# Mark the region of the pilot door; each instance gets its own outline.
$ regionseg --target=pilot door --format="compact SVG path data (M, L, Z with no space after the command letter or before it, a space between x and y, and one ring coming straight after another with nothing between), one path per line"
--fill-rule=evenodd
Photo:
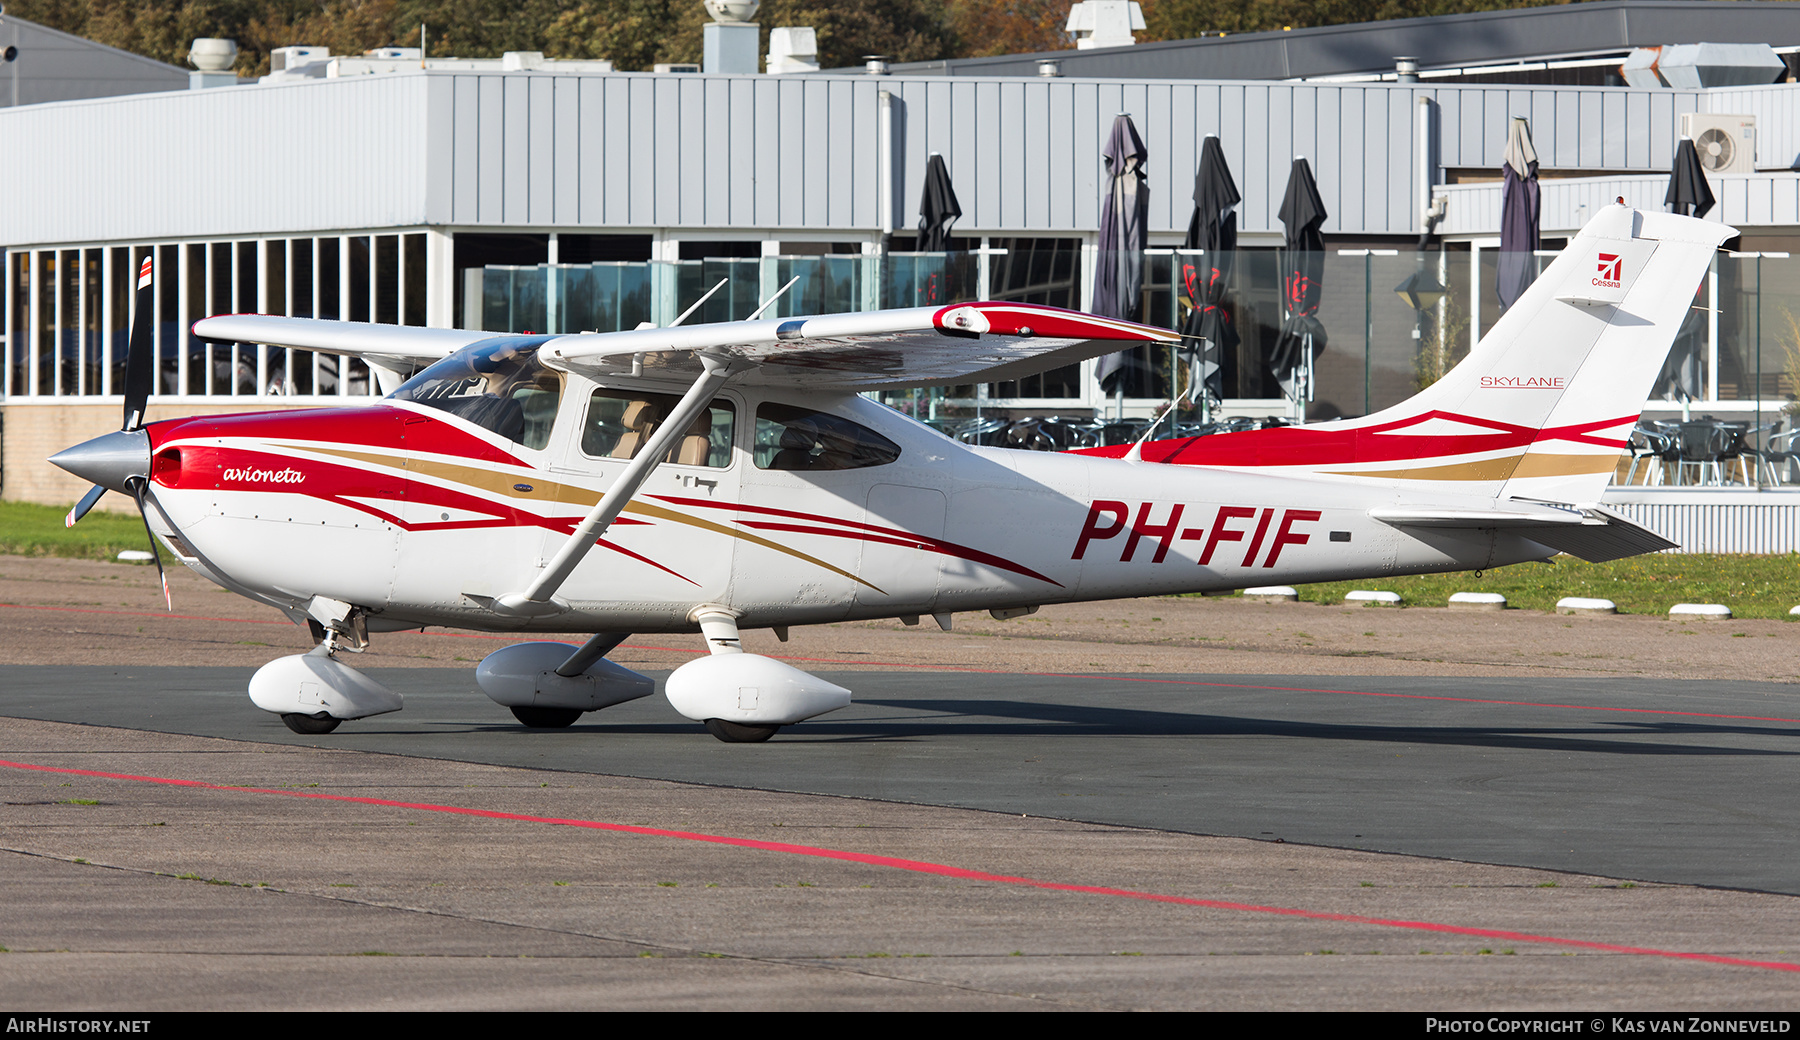
M675 441L673 447L565 585L561 596L571 602L600 601L615 609L636 604L653 614L665 613L678 623L695 604L724 600L730 585L735 536L733 522L739 475L736 447L741 406L736 399L722 393ZM564 498L560 511L567 522L546 540L545 557L555 554L565 532L582 518L642 451L680 401L680 394L601 386L575 381L563 414L571 420L552 469Z

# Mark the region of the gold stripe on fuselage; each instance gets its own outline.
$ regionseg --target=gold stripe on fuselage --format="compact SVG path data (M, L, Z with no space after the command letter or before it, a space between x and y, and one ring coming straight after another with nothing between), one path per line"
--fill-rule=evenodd
M1617 457L1607 455L1528 453L1482 460L1431 466L1378 469L1320 471L1332 475L1442 481L1502 481L1513 478L1578 475L1612 471L1617 463Z
M358 461L458 484L504 498L517 498L590 508L600 500L600 493L588 489L546 479L539 473L511 474L432 459L415 458L346 449L291 444L279 446ZM625 513L683 524L756 544L823 568L882 593L879 587L845 570L820 559L755 534L678 512L659 505L633 500L623 508ZM516 485L529 481L531 491L519 491Z

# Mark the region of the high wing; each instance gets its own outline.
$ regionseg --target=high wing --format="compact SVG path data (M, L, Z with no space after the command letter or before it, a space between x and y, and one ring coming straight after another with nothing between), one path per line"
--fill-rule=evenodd
M597 376L644 375L692 382L703 371L699 354L753 364L734 379L736 383L857 391L1014 379L1116 351L1131 342L1177 343L1177 332L1041 305L1001 302L977 302L941 307L868 312L532 338L550 363ZM205 338L270 344L356 356L372 362L429 363L472 343L506 337L502 334L247 315L207 318L195 324L195 333Z
M391 368L407 368L428 365L468 345L496 337L488 332L263 315L239 314L205 318L194 324L193 333L205 339L266 344L350 356Z

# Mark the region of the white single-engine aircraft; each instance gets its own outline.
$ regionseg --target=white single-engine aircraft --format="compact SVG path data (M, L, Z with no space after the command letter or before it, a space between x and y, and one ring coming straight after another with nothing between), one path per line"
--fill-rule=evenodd
M476 668L480 688L528 726L567 726L583 713L653 693L653 680L604 659L629 633L701 631L712 654L680 666L665 682L670 703L724 741L753 741L849 702L850 691L739 646L739 631L856 619L933 617L946 630L956 610L1019 617L1044 604L1493 567L1566 553L1604 561L1673 545L1596 505L1709 260L1731 227L1611 205L1592 221L1451 373L1408 402L1364 418L1209 438L1200 466L1178 465L1182 441L1148 445L1127 459L970 447L859 395L859 391L1010 379L1120 349L1120 341L1172 341L1168 331L1040 306L994 303L576 335L513 335L262 316L217 316L196 323L198 336L358 356L396 389L376 405L141 422L155 367L148 334L151 261L144 261L127 368L124 429L59 453L52 462L98 485L69 513L72 525L107 488L134 496L148 528L183 562L222 587L275 607L312 629L318 647L265 665L249 683L251 700L301 733L327 733L344 721L401 709L402 698L338 659L376 634L433 625L492 631L595 633L583 646L525 641L492 653Z

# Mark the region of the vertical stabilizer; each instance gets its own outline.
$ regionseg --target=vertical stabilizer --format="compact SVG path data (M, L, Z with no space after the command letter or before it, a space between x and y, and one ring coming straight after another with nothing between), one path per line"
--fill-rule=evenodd
M1717 223L1608 205L1593 219L1452 371L1413 398L1362 418L1149 444L1141 450L1144 460L1321 476L1428 491L1588 503L1600 499L1714 252L1736 230Z

